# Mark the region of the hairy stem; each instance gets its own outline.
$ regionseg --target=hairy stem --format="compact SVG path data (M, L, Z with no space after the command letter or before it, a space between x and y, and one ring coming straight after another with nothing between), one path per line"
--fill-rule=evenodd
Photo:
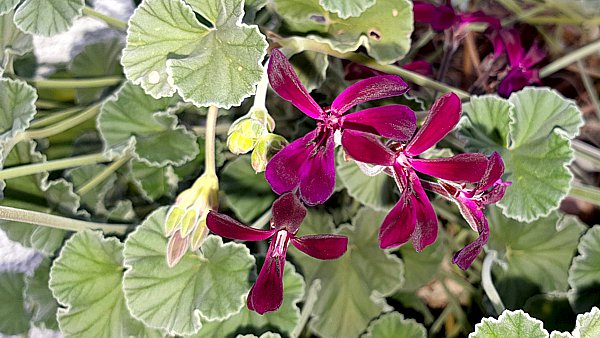
M593 204L600 207L600 189L593 186L587 185L574 181L571 185L571 189L568 196Z
M0 170L0 180L8 179L40 173L45 171L60 170L84 165L95 164L110 161L103 153L98 153L96 154L77 156L65 159L55 160L13 167Z
M124 78L120 76L107 76L103 77L82 79L28 79L27 82L39 89L61 89L84 88L98 88L116 85L122 82Z
M575 139L571 143L573 148L575 152L576 159L579 158L586 160L590 162L595 166L600 169L600 149L579 140Z
M257 109L266 111L266 106L265 104L267 91L269 84L267 69L265 66L262 74L261 79L257 86L256 92L253 105L251 109Z
M83 7L83 14L88 16L93 17L105 22L110 26L117 29L122 31L126 31L128 26L127 22L123 21L101 13L95 10L88 6Z
M562 57L555 60L549 64L540 69L540 74L539 74L541 78L546 77L576 62L577 61L597 52L600 48L600 39L594 42L580 48L567 54Z
M218 108L215 106L210 106L207 113L206 122L205 145L205 173L216 175L215 152L215 133L217 116Z
M101 183L113 173L130 160L132 156L129 152L112 163L103 170L97 175L85 184L79 188L76 192L81 195L85 194Z
M490 300L497 314L501 314L505 309L505 307L493 283L491 275L491 269L492 265L497 258L497 254L496 251L491 250L484 259L482 269L482 276L481 280L483 289Z
M45 127L64 120L66 118L76 113L80 112L84 108L75 106L76 107L71 107L58 111L50 113L48 115L38 119L36 119L30 124L30 128L40 128Z
M47 137L55 135L72 128L96 116L100 109L101 105L100 103L92 106L80 113L67 119L61 121L53 125L46 127L42 129L34 130L29 130L25 132L23 137L26 139L34 139Z

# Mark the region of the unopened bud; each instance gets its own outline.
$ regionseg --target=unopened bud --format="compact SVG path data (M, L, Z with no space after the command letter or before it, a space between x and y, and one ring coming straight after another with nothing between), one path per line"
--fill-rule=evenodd
M191 235L191 239L190 243L192 252L198 249L204 241L208 235L209 230L206 224L206 219L208 212L199 219L198 223L195 228Z
M179 231L176 231L170 238L167 247L167 253L166 257L168 266L171 267L175 266L181 259L187 251L189 243L189 237L182 237Z
M251 164L256 173L264 171L268 162L272 156L285 147L289 143L282 136L274 134L269 133L258 141L256 146L253 151L251 157Z
M174 206L172 207L171 207L166 217L165 226L165 235L168 236L172 235L173 233L177 228L181 221L184 214L185 210L178 206Z
M237 155L244 154L250 151L254 148L257 139L246 138L240 131L235 131L229 135L227 139L227 145L230 152Z
M275 128L275 123L274 119L270 116L266 110L267 109L259 108L252 108L249 113L250 117L255 120L261 123L267 130L267 132L272 132Z
M182 236L186 237L187 236L192 232L196 223L198 214L195 210L187 210L181 222L180 231Z

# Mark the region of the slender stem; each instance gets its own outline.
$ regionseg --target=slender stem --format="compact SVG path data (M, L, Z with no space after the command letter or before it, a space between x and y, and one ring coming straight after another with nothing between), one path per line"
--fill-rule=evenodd
M574 181L571 185L571 189L569 192L569 196L595 205L600 207L600 189L593 186L581 184L581 183Z
M296 326L290 335L293 338L299 337L302 332L312 313L315 304L318 299L318 294L321 288L320 280L314 280L308 290L307 296L301 314L301 316Z
M50 113L46 116L42 118L36 119L31 123L30 128L41 128L63 120L67 117L81 111L83 107L71 107L63 110Z
M62 121L56 124L46 127L42 129L34 130L29 130L25 132L25 139L34 139L47 137L55 135L72 128L94 117L100 111L101 104L97 104L88 108L82 112L76 115Z
M124 224L107 224L83 221L45 213L10 207L0 206L0 219L4 220L20 222L31 224L72 231L82 231L86 229L99 229L106 233L126 234L128 225Z
M590 100L593 105L597 116L600 120L600 101L598 98L598 91L596 90L592 81L588 74L586 73L584 65L581 60L577 60L576 62L582 81L587 92Z
M38 99L35 103L36 107L42 109L64 109L68 107L69 106L62 102L53 101L49 100Z
M540 69L540 78L546 77L568 66L577 61L597 52L600 48L600 40L596 41L578 49L569 53L561 58L555 60L549 64Z
M502 20L502 26L505 27L511 26L514 23L518 21L526 21L533 16L547 9L544 7L546 6L540 5L528 10L524 11L521 13L517 15L508 17Z
M354 53L341 53L333 49L326 44L305 38L297 37L291 38L277 38L276 41L282 45L296 45L300 46L302 50L307 50L326 54L331 56L348 60L391 74L398 75L416 84L443 92L453 92L463 99L469 98L470 94L462 90L431 79L427 77L394 65L382 65L373 59L365 55Z
M98 154L85 155L73 157L65 159L55 160L32 164L17 166L0 170L0 180L10 179L14 178L38 173L46 171L58 170L85 165L93 164L110 161L109 160L104 153L96 153Z
M269 84L268 76L266 67L264 67L260 82L258 83L255 96L254 101L252 108L253 109L263 110L266 111L266 106L265 104L267 91Z
M222 122L224 123L217 124L215 128L215 131L216 135L228 134L227 133L228 131L231 126L232 122ZM205 134L206 130L206 126L192 126L192 131L197 135Z
M546 16L541 16L537 17L532 17L525 20L527 22L531 24L569 24L580 25L584 23L591 26L600 24L600 18L595 18L587 19L583 22L581 19L573 18L562 17Z
M579 140L574 139L571 144L575 152L576 157L584 159L589 161L599 168L600 168L600 149L597 148Z
M80 196L85 194L101 183L113 173L130 160L132 156L129 152L123 156L119 158L101 171L101 172L89 181L82 186L76 191Z
M122 76L107 76L103 77L82 79L29 79L26 81L39 89L61 89L84 88L97 88L111 86L121 83L124 79Z
M493 283L491 275L491 269L492 265L497 258L497 252L491 249L484 259L481 273L482 273L481 283L484 290L486 294L490 300L497 314L501 314L505 309L505 307Z
M215 133L217 116L218 108L215 106L210 106L207 113L206 122L205 145L205 173L216 175L215 152Z
M99 19L105 22L110 26L122 31L126 31L128 26L127 22L123 21L101 13L95 10L88 6L83 7L83 14Z

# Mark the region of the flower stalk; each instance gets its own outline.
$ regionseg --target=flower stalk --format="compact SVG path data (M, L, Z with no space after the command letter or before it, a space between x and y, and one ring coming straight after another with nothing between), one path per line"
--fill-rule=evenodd
M86 5L83 9L83 14L103 21L108 24L108 25L121 31L126 31L128 26L127 22L123 21L101 13Z
M65 159L55 160L32 164L18 166L0 170L0 180L3 180L40 173L46 171L60 170L75 167L111 161L104 153L97 153L95 154L77 156Z

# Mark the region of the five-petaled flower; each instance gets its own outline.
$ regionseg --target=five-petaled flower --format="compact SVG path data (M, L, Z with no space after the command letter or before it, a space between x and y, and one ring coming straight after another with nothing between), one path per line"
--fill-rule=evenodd
M296 140L274 155L267 165L265 175L273 190L279 194L298 189L300 197L307 205L323 204L333 193L335 185L335 161L334 157L335 135L350 130L359 131L405 142L414 132L416 124L414 112L404 105L390 105L370 108L344 115L349 109L363 102L401 95L408 90L408 86L400 77L392 75L377 76L360 81L347 88L332 102L331 106L324 109L319 106L300 82L290 63L279 50L274 49L271 54L268 67L269 80L272 87L282 98L290 102L307 115L317 121L316 129ZM342 140L342 147L347 147Z
M256 281L248 296L247 303L249 309L261 314L277 310L281 306L283 299L283 274L286 258L287 248L290 241L299 250L313 257L325 260L336 259L343 255L347 249L348 239L344 236L331 234L319 235L310 235L295 237L307 212L302 203L294 193L289 192L284 194L273 203L271 225L269 230L256 229L242 224L228 216L211 211L208 215L207 222L208 228L213 232L221 236L233 239L252 241L258 241L272 238L264 263Z
M454 128L460 119L461 109L460 99L454 93L448 93L439 98L432 107L423 125L407 144L393 142L387 147L377 137L358 131L346 131L342 137L342 143L347 144L346 151L353 158L358 161L387 167L389 172L395 179L402 193L400 199L383 221L379 234L380 248L388 248L402 245L411 239L415 249L419 252L436 240L438 229L437 216L415 171L445 180L469 183L479 182L485 174L488 160L484 154L476 153L465 153L446 158L420 159L416 157L436 144Z

